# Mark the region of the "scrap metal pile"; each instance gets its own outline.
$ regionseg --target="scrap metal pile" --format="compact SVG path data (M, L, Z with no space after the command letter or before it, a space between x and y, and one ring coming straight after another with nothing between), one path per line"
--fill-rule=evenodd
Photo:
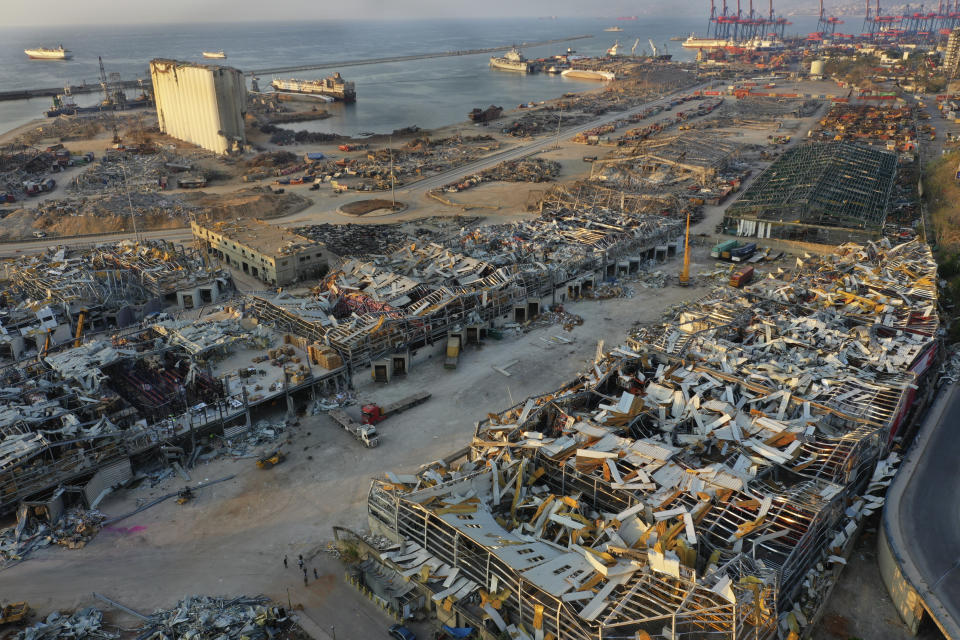
M295 228L293 232L318 242L322 242L328 250L340 257L349 257L368 256L372 254L384 254L397 245L412 240L402 229L400 224L330 224L324 223Z
M372 484L367 510L372 529L400 542L382 556L407 575L419 575L439 606L456 608L520 639L545 635L586 640L603 637L736 637L797 639L826 596L864 518L879 509L898 458L888 452L937 353L936 265L928 246L914 242L902 245L844 245L833 255L805 260L791 275L739 289L720 287L701 300L681 307L670 323L638 331L627 345L599 355L591 369L559 390L529 399L479 424L466 461L448 467L439 461L422 466L416 475L387 474Z
M293 620L283 607L271 605L269 599L263 596L253 597L242 596L230 599L195 595L184 599L168 610L160 610L150 615L141 627L139 638L146 640L161 640L165 638L192 638L196 640L269 640L292 628Z
M834 104L824 118L820 120L814 139L857 142L874 146L892 151L913 151L916 147L916 138L915 107L911 105L897 106L849 105L851 104Z
M94 607L87 607L69 615L64 615L57 611L52 612L45 620L21 630L13 637L17 640L60 640L68 638L78 640L112 640L120 637L120 633L109 631L103 628L103 613Z
M460 181L445 185L442 190L446 192L457 192L465 190L484 182L523 182L536 183L552 181L560 172L560 162L538 158L529 158L518 160L506 161L475 175L465 177Z
M82 548L98 533L100 524L105 518L98 510L72 509L53 518L36 518L25 505L19 510L17 524L5 529L0 529L0 568L4 565L22 560L34 550L51 544L55 544L73 549Z

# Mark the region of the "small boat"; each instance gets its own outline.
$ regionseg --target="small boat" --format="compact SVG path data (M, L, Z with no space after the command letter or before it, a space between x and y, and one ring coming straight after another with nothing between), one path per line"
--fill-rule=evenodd
M204 51L202 53L203 58L215 59L225 59L228 57L223 50L219 50L221 51L216 51L212 52Z
M34 59L59 60L68 60L72 58L72 53L61 45L54 49L50 49L41 47L33 49L25 49L24 52L29 58Z
M613 26L605 29L603 30L606 32L622 32L623 30L621 27L617 26Z

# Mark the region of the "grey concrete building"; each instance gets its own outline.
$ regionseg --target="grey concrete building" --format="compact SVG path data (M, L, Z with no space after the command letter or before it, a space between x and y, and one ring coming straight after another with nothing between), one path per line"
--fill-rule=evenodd
M217 153L224 154L241 149L246 143L244 118L246 111L246 85L241 71L232 67L199 64L163 59L154 59L149 64L160 129L164 133Z
M201 247L224 263L255 277L270 285L283 286L305 278L316 277L326 272L330 256L324 244L319 243L279 226L267 224L258 220L239 220L235 222L217 222L205 226L195 222L191 223L192 232Z

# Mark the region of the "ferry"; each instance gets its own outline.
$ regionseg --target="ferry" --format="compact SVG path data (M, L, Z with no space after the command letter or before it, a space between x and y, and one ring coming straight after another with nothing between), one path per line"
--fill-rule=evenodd
M54 49L50 49L41 47L33 49L25 49L24 52L29 58L34 59L57 60L70 60L72 57L72 53L61 45Z
M277 92L285 92L314 95L347 102L356 102L355 84L344 80L338 71L332 76L317 80L300 80L294 79L286 80L274 79L270 84Z
M210 59L225 59L228 57L223 50L211 52L207 51L202 51L202 57Z

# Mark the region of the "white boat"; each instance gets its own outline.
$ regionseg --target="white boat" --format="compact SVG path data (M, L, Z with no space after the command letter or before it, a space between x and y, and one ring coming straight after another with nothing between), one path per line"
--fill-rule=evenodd
M514 47L502 57L490 57L490 65L492 68L506 70L523 72L524 73L534 71L534 65L523 56L519 49Z
M25 49L24 52L29 58L34 59L59 60L68 60L72 58L72 53L61 45L54 49L43 48L43 47L32 49Z
M576 79L611 81L615 79L615 74L609 71L580 69L566 69L561 74L562 77L568 77Z
M224 59L228 57L223 50L219 51L212 52L204 51L202 53L203 58L215 59Z
M603 30L606 32L621 32L624 30L620 27L616 26L612 26L605 29Z
M778 51L783 49L785 45L779 38L768 39L756 38L749 40L738 41L726 39L708 38L702 38L692 35L682 42L683 48L712 50L717 49L738 49L760 51Z

